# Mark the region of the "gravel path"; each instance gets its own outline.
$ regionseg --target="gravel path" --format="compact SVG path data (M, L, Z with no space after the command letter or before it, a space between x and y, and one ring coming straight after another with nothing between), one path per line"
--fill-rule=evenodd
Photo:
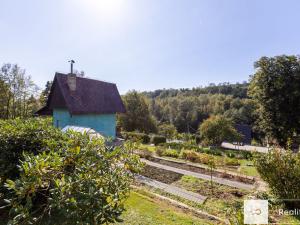
M136 178L137 181L153 187L156 188L160 189L166 192L183 198L194 202L202 204L206 199L208 197L203 196L199 194L184 190L184 189L176 187L176 186L166 184L140 175L137 175Z
M208 180L210 181L211 180L211 176L209 175L198 173L190 171L177 168L149 161L150 160L141 159L141 161L151 166L166 170L181 174L195 177L201 179ZM212 180L215 182L220 184L229 186L241 189L251 190L254 189L254 185L242 183L243 182L233 181L226 179L212 176Z

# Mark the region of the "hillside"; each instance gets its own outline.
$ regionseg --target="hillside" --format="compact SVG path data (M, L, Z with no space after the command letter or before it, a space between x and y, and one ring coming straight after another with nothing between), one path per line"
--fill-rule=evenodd
M223 115L231 119L236 123L243 124L247 124L253 126L254 120L254 114L255 106L253 102L247 95L248 83L245 82L241 84L239 83L234 84L222 83L217 85L211 84L206 87L198 87L190 89L167 89L157 90L150 92L142 92L149 99L150 110L151 114L156 118L159 123L170 123L174 125L179 132L190 132L195 133L200 123L212 115Z

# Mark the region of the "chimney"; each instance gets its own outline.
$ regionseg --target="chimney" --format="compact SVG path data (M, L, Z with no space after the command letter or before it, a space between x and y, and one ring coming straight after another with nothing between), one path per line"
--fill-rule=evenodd
M67 62L70 62L71 70L70 74L67 77L67 81L70 91L75 91L76 89L76 74L73 73L73 64L76 62L73 60L71 60Z
M76 74L70 73L69 75L68 73L67 79L67 83L69 87L70 91L75 91L76 89Z

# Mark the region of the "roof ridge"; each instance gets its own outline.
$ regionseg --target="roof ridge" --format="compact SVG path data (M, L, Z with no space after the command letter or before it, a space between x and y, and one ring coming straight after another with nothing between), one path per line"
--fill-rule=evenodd
M84 79L93 80L94 81L106 83L116 85L116 83L108 81L106 81L94 78L86 77L75 76L77 77L75 78ZM56 72L56 74L66 76L67 76L69 75L64 73L58 72Z

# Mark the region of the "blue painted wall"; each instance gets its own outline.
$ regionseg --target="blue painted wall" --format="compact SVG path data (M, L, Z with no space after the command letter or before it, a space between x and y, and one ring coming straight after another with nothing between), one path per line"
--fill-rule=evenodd
M62 128L68 125L73 125L92 128L93 129L108 137L110 137L115 138L116 134L116 115L114 114L91 114L77 115L73 115L71 116L67 109L54 109L53 112L53 120L54 126L61 128Z

